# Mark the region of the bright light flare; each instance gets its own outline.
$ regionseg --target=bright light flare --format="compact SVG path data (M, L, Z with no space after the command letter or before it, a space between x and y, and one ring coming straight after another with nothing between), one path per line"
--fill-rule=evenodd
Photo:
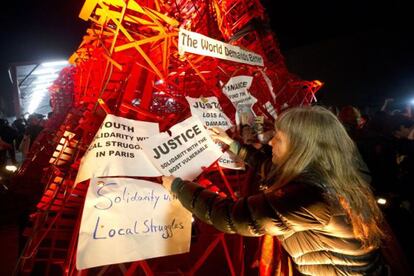
M63 66L65 66L69 64L70 63L66 60L59 60L57 61L49 62L45 62L41 64L41 66L46 67Z
M13 165L6 165L5 168L7 171L14 172L17 170L17 166Z
M28 113L34 113L40 104L43 98L44 98L48 91L47 89L41 89L39 90L35 90L32 95L30 101L30 103L28 109Z
M42 75L55 74L57 72L61 70L62 69L50 67L47 67L47 68L35 70L33 73L33 75L37 75L35 76Z
M50 74L46 75L41 75L37 76L36 81L37 82L53 81L60 75L57 74Z
M388 201L384 198L378 198L377 201L377 203L381 205L385 205L387 202Z

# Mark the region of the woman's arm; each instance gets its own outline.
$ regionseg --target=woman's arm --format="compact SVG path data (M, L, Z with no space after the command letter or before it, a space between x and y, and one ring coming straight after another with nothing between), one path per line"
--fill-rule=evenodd
M183 206L195 215L201 220L212 225L219 230L226 233L236 233L245 236L259 236L265 234L280 235L293 231L312 228L316 229L320 228L328 222L330 218L329 206L325 201L320 188L306 184L296 183L283 188L277 192L261 193L234 201L227 197L223 197L195 183L188 181L184 181L179 178L168 177L164 177L164 186L169 187L165 183L168 178L172 181L171 188L172 193L176 194Z

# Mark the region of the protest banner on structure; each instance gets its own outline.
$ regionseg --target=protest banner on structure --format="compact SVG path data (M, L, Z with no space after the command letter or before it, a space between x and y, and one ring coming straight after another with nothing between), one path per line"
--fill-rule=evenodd
M180 28L179 32L178 45L178 50L179 54L183 54L186 52L206 56L252 65L257 66L264 66L263 57L260 55L251 51L245 50L237 46L232 45L203 35L199 33L193 32Z
M197 117L203 122L204 126L208 128L215 127L219 127L226 130L234 126L233 125L230 120L222 110L217 97L208 97L196 98L186 97L190 107L192 115ZM235 155L226 151L219 159L218 162L219 166L229 169L238 169L236 170L244 169L244 163Z
M215 144L199 119L195 117L190 117L182 122L171 127L169 131L155 135L140 143L145 152L148 157L163 175L173 175L187 180L191 180L197 177L202 171L203 167L208 167L218 159L222 154L220 147Z
M191 233L191 215L162 185L148 181L125 178L93 178L90 182L83 211L78 242L76 264L78 270L111 264L128 262L188 252L190 247Z
M159 133L159 127L157 123L132 120L108 114L96 134L81 162L77 177L75 182L77 183L94 177L111 176L145 176L147 177L160 176L160 172L150 162L141 148L139 142L144 140L151 136Z
M222 87L222 91L229 99L232 103L236 109L236 114L235 120L237 125L243 125L245 124L252 125L256 116L255 112L253 110L253 105L258 101L248 90L252 83L253 77L244 75L231 77L228 82Z
M186 99L189 104L192 115L198 117L203 123L207 128L215 127L219 127L226 130L232 127L233 125L231 121L223 111L218 101L217 97L204 97L198 98L186 97Z

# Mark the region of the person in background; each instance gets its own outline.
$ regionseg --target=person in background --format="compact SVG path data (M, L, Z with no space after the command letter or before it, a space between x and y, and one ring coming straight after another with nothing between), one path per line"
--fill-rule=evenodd
M325 108L315 107L292 108L282 113L277 119L275 125L275 134L269 143L272 148L272 155L268 156L251 146L241 146L219 128L212 128L215 133L212 137L229 145L229 149L238 154L248 165L267 172L266 181L268 188L257 194L233 200L210 191L195 183L170 176L163 176L163 185L179 198L182 205L203 221L226 233L239 234L245 236L260 236L265 234L277 237L296 265L299 272L306 275L387 275L388 271L380 251L384 234L381 228L383 217L369 186L359 171L359 161L356 147L337 117Z
M6 164L9 157L12 163L13 164L17 164L16 156L15 151L15 141L17 137L17 131L9 125L9 122L5 119L0 119L0 136L3 141L9 145L5 151L2 151L2 154L5 155L3 158L5 161Z
M1 172L3 168L7 163L7 152L11 147L11 145L7 143L2 140L1 135L0 138L0 172Z
M342 108L339 113L338 116L339 119L344 126L351 138L353 138L358 135L357 134L358 130L361 129L364 124L361 113L356 107L349 105Z
M23 138L25 132L26 126L26 122L23 116L21 118L17 118L17 119L13 121L12 126L17 132L16 145L16 149L18 149L21 142Z
M28 135L30 138L30 144L29 149L39 134L43 129L43 120L44 116L41 114L33 113L28 117L28 121L26 129L25 135Z

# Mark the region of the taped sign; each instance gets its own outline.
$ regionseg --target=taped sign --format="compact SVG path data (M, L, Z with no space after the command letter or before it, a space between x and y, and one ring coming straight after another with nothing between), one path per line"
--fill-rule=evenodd
M228 82L223 86L222 91L229 99L233 104L236 109L239 104L252 105L257 102L256 98L252 96L248 90L252 83L253 77L244 75L240 75L242 76L238 76L230 78Z
M151 137L140 143L146 154L153 164L165 175L173 175L187 180L191 180L195 178L202 172L202 168L210 166L213 163L222 155L222 151L213 141L204 127L201 121L195 117L191 117L169 129L171 136L165 132Z
M160 176L159 171L152 164L145 155L139 144L140 142L151 136L159 133L159 128L157 123L132 120L112 115L107 115L105 119L90 145L81 162L79 171L75 182L77 183L94 177L111 176Z
M225 130L229 129L233 126L230 120L222 110L217 98L215 97L200 98L196 98L186 97L187 100L190 106L191 111L192 115L198 117L203 123L207 128L215 127L219 127Z
M233 126L229 118L225 114L222 110L217 98L216 97L200 98L196 98L186 97L191 109L192 116L197 116L204 124L208 128L215 127L219 127L225 130L229 129ZM244 163L233 154L229 154L228 152L224 152L218 161L219 166L223 167L223 168L240 170L244 169Z
M162 256L184 253L189 251L191 235L191 214L160 184L147 181L125 178L93 178L90 182L85 201L79 233L76 266L79 270L98 266L142 260Z

